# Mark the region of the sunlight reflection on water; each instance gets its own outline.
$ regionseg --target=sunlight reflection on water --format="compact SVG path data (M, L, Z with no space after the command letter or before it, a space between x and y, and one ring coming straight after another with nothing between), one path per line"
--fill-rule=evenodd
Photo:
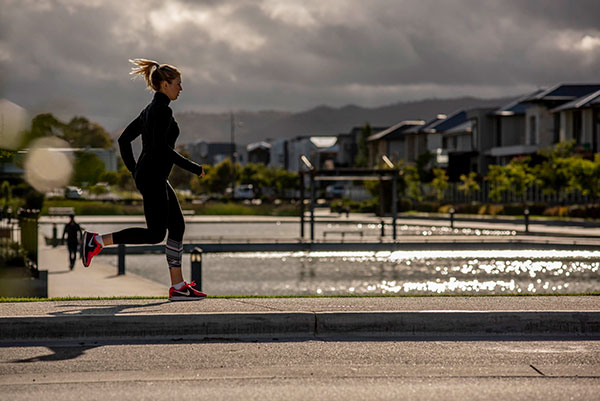
M463 294L576 293L600 291L598 272L600 265L600 252L587 251L481 250L477 251L407 251L385 252L269 252L205 254L203 264L204 289L214 295L248 294L271 295L330 294ZM167 284L168 276L164 256L156 255L133 255L127 257L127 271ZM186 277L190 277L189 255L183 259ZM116 257L103 256L104 261L116 265Z

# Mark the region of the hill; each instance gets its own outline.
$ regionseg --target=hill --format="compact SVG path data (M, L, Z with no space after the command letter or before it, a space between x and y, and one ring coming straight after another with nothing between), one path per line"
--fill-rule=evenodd
M373 126L390 126L403 120L414 119L428 120L441 113L448 114L461 109L476 107L487 107L500 106L510 102L514 98L483 99L467 97L448 99L432 99L410 102L402 102L375 108L368 108L352 105L336 108L325 106L319 106L306 111L295 113L279 111L264 111L256 112L240 111L235 114L235 121L243 125L236 125L235 140L237 144L246 144L260 141L270 138L292 138L299 135L339 134L349 132L353 127L364 125L367 121ZM209 142L230 142L230 113L208 113L187 112L176 113L175 117L181 129L181 135L177 143L182 144L203 140Z

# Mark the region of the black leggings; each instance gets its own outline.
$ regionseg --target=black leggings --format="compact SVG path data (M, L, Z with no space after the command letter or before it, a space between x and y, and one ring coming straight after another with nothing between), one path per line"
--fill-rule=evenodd
M154 182L149 183L135 182L142 195L144 206L144 210L147 228L129 228L113 233L113 240L114 244L156 244L163 241L168 229L168 238L174 241L182 242L185 226L183 215L178 200L174 191L169 182L165 180L158 183Z

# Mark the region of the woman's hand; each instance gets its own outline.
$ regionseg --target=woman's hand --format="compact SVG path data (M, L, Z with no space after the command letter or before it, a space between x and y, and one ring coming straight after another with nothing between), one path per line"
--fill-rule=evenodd
M199 176L201 178L203 178L205 175L204 169Z

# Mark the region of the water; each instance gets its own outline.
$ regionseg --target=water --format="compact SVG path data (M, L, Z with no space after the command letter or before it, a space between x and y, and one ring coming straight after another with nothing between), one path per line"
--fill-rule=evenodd
M236 241L245 242L249 239L254 240L275 241L296 241L300 236L300 224L288 222L259 223L187 223L184 242L221 241L231 242ZM336 241L341 239L340 231L345 231L344 240L378 240L381 233L381 224L346 223L315 223L315 238ZM482 229L439 227L425 225L421 226L397 225L397 235L425 236L450 235L473 236L514 236L517 232L508 230L500 230ZM83 228L90 231L102 233L109 233L131 227L145 227L144 223L137 224L86 224ZM40 232L48 237L52 237L52 224L44 223L40 225ZM385 225L386 236L391 237L392 231L391 225ZM310 237L309 224L305 225L305 236ZM57 225L58 235L61 236L64 225ZM362 232L362 236L357 235Z
M280 252L205 254L203 261L203 289L213 295L322 295L345 294L504 294L576 293L600 291L600 282L598 271L600 264L600 251L551 251L523 250L515 251L406 251L384 252ZM170 284L164 255L129 255L126 260L126 270L164 284ZM184 255L183 265L185 277L191 277L189 255ZM116 256L97 256L104 262L113 264L116 270Z

